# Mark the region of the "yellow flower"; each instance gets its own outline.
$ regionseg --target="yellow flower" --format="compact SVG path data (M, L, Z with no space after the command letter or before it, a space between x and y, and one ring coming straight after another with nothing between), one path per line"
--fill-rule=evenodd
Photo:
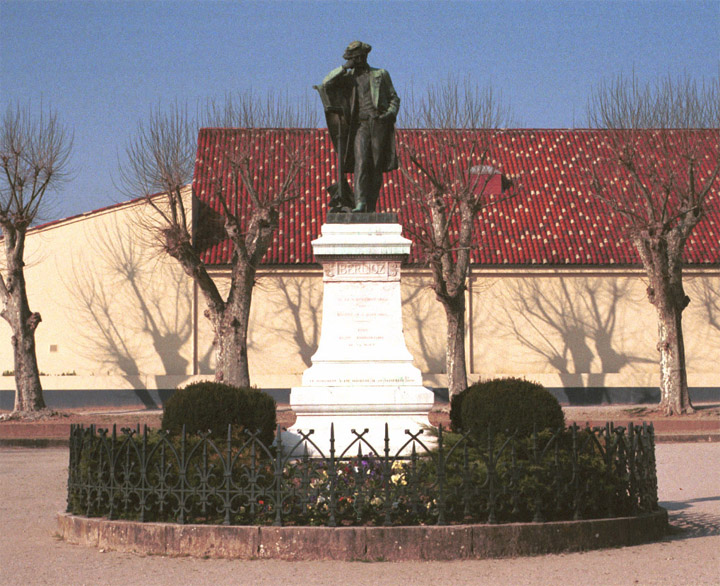
M391 482L396 485L403 485L403 486L407 484L404 473L398 473L400 474L395 474L391 476Z

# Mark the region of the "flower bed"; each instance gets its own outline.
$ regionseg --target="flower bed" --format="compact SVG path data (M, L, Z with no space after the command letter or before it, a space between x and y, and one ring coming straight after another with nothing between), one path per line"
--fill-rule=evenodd
M537 433L526 439L489 434L486 441L476 442L471 435L448 434L440 427L431 443L422 435L409 436L410 455L391 454L386 446L376 450L358 432L352 444L318 458L291 458L278 429L275 446L264 445L254 433L234 434L230 428L224 441L214 441L204 434L173 436L160 431L109 430L74 426L71 431L68 488L68 512L81 515L145 521L239 525L302 525L351 526L434 525L473 523L537 522L636 515L658 510L653 427L630 425L626 427L572 428Z

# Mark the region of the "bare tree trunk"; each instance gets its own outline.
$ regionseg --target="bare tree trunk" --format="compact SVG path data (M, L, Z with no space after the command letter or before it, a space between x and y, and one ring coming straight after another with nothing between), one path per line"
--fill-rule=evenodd
M236 386L249 387L250 383L247 336L248 332L252 293L256 271L250 267L244 267L244 270L238 271L239 277L232 294L222 313L217 316L214 321L211 317L216 335L216 381Z
M681 316L690 299L685 295L682 283L683 254L686 242L699 222L718 206L716 181L720 175L719 139L720 105L718 80L700 84L687 76L676 78L665 77L643 86L634 75L630 79L619 76L615 81L601 84L591 97L588 113L591 126L607 129L598 143L598 155L592 155L589 167L592 191L595 197L606 203L620 221L637 249L648 278L648 298L656 308L658 320L660 363L661 409L668 415L691 413L693 409L689 399Z
M23 268L24 232L12 230L5 227L5 240L7 271L7 279L2 282L3 309L0 314L9 324L13 333L12 340L14 359L14 373L16 385L14 412L40 411L46 407L42 393L35 347L35 331L41 320L41 315L30 311Z
M661 373L661 396L660 407L668 415L686 414L694 412L690 399L689 394L685 364L684 342L681 324L681 314L679 310L675 310L665 317L659 316L659 346L661 357L660 361Z
M201 130L199 140L193 123L184 110L177 108L168 114L154 113L148 125L139 127L138 137L127 147L128 163L123 172L130 193L143 193L157 215L148 225L161 240L165 252L179 262L186 274L194 280L207 305L205 316L210 320L215 336L216 380L238 386L250 385L247 338L252 294L257 269L271 244L279 223L280 211L284 204L300 196L298 176L306 164L306 154L309 147L307 131L292 132L269 130L238 129L234 131ZM229 264L232 272L228 294L221 294L200 252L194 245L196 235L190 226L198 219L194 214L197 194L185 190L193 175L193 168L198 175L205 175L211 183L202 203L221 208L213 210L224 219L225 234L231 242L232 257ZM262 105L243 100L239 110L230 103L224 114L263 111ZM205 151L197 148L209 136L216 150L206 159ZM149 194L159 191L167 197L158 198ZM275 174L264 170L266 165L275 169ZM288 108L287 112L291 117L294 109Z
M222 318L216 330L216 365L215 380L229 385L246 387L250 385L247 345L247 336L243 333L247 328L247 316L235 316L226 311L227 315Z
M493 151L495 131L477 130L479 123L483 129L495 128L503 117L503 108L498 108L490 90L481 96L472 87L466 88L465 95L458 103L457 84L451 82L447 88L440 86L430 91L421 106L424 122L429 123L436 117L444 128L446 122L462 120L471 130L422 131L417 134L407 131L401 135L400 147L410 161L401 169L410 186L409 206L404 227L422 248L433 277L432 287L446 314L447 329L446 346L446 371L450 398L467 389L467 371L465 349L465 295L472 252L477 245L476 223L484 208L515 195L504 195L503 181ZM419 138L425 143L422 150L415 149L414 141ZM436 102L439 95L445 105Z
M39 411L46 408L42 393L35 348L35 330L41 318L39 313L30 313L27 307L22 313L28 316L25 320L21 318L17 324L11 324L13 330L12 343L13 347L16 390L14 407L13 412L24 412Z
M649 301L655 306L658 318L658 350L660 354L660 386L661 396L660 407L667 415L677 415L694 412L689 397L682 325L682 313L690 301L684 290L682 280L682 248L685 240L671 236L663 238L634 238L634 243L644 265L649 285L647 291Z
M465 299L464 292L462 291L454 297L449 299L440 299L446 314L447 332L446 370L448 385L449 399L467 388L467 377L465 347Z
M671 284L659 283L657 289L652 288L648 291L651 302L655 305L658 317L658 349L660 353L660 385L661 395L660 408L668 415L688 414L694 411L690 400L687 380L682 322L682 312L687 304L687 299L680 288Z

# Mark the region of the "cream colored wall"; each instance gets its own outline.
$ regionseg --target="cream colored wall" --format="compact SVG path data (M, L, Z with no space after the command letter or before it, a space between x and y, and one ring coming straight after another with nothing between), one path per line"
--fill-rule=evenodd
M121 376L133 386L146 386L153 383L147 379L165 375L186 375L192 373L192 286L173 259L160 255L145 225L151 213L146 203L129 203L32 231L28 234L26 256L26 277L30 308L42 314L42 321L35 334L39 369L48 376L74 373L79 377ZM0 326L0 369L13 370L9 327L3 320ZM59 385L72 384L69 377Z
M214 367L213 336L208 320L203 316L204 300L198 294L196 314L193 306L194 286L173 259L159 254L146 229L147 204L126 204L33 231L27 241L26 272L31 310L41 312L43 319L36 333L40 371L50 375L75 372L77 376L43 380L44 388L169 388L195 375L211 375ZM500 375L527 376L550 386L657 386L656 312L646 299L642 272L612 269L588 271L539 269L530 271L474 269L468 294L467 356L471 380ZM320 267L261 269L253 297L249 343L251 378L256 385L267 388L287 388L297 385L318 344L322 319L322 279ZM720 353L720 270L685 270L686 289L692 301L683 315L690 385L720 387L717 358ZM431 289L429 272L421 269L405 269L402 284L405 341L428 385L444 386L445 317ZM4 321L0 322L0 370L13 370L9 328ZM227 284L227 271L213 273L222 290ZM0 388L13 389L13 377L1 377Z
M472 276L469 298L473 325L468 337L470 369L476 376L484 377L505 374L533 377L550 386L658 386L657 315L646 296L646 284L642 271L608 270L601 271L543 270L521 273L517 271L478 271ZM693 300L683 315L689 382L695 386L720 386L716 358L720 353L720 308L718 304L719 271L687 270L685 275L686 291Z
M403 321L405 338L408 349L414 358L414 364L425 374L435 376L445 372L446 323L444 311L436 299L435 294L431 287L431 280L427 271L412 270L407 269L402 272L402 287ZM438 383L428 381L435 386L445 386L444 378Z

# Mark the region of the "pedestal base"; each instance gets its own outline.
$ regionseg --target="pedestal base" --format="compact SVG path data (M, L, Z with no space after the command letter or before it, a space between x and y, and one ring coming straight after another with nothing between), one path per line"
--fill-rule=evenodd
M343 387L305 387L293 388L291 394L291 406L297 416L296 422L283 436L283 446L287 453L298 457L304 455L329 457L330 453L331 426L333 430L335 457L375 454L382 457L387 447L390 456L410 454L412 447L412 438L408 432L414 435L422 432L417 439L430 448L433 440L426 430L430 425L428 414L434 403L434 393L421 386L391 387L356 387L351 390ZM309 433L308 442L303 439ZM417 452L423 451L416 445Z
M401 235L402 228L393 217L389 223L360 223L353 213L337 219L351 223L328 223L322 226L321 236L312 243L315 257L323 265L323 319L320 341L311 366L303 373L302 386L291 390L290 403L297 416L296 424L282 437L285 449L294 455L329 456L332 448L336 457L374 453L384 455L387 448L391 455L409 453L411 436L405 430L417 434L430 425L428 414L434 403L434 394L423 386L420 370L414 366L403 336L400 279L401 262L410 251L410 241ZM368 214L367 221L380 221L376 214ZM335 436L331 443L331 427Z

